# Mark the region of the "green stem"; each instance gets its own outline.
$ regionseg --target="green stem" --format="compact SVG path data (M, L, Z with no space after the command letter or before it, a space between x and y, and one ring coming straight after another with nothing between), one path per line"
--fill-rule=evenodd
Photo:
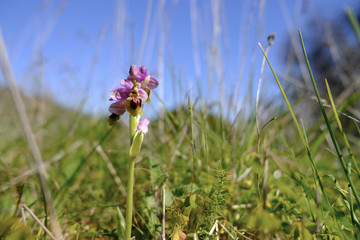
M130 137L130 144L131 144L136 131L136 126L137 128L138 121L137 117L135 117L131 115L129 115L129 121Z
M135 157L131 158L130 159L128 167L129 178L128 176L127 192L126 209L125 230L125 240L130 240L131 238L132 219L133 201L134 176L135 161ZM129 115L130 140L130 145L132 144L133 138L135 134L136 128L138 122L137 117L135 117L131 115Z

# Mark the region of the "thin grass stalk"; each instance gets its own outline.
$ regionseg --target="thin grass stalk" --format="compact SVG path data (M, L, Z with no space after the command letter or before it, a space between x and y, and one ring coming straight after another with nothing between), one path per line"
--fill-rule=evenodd
M265 52L260 43L259 44L259 45L266 59L275 79L282 94L286 102L294 122L298 131L298 133L304 145L308 157L310 161L313 173L317 180L321 190L328 205L329 206L331 206L329 199L324 189L324 186L319 175L316 167L314 163L312 155L310 151L310 148L307 142L306 134L302 132L298 121L291 106L278 78L274 70L273 69L271 64ZM330 211L334 216L332 208ZM315 183L316 185L316 180Z
M348 197L350 212L351 216L352 224L360 229L360 227L358 223L358 221L356 221L357 217L356 217L353 204L352 195L352 189L353 188L349 187L348 192ZM351 169L351 160L348 164L348 169ZM351 170L349 174L351 175Z
M149 1L148 1L146 13L144 25L142 38L140 47L138 59L137 63L141 63L143 58L144 49L145 49L146 40L148 35L150 19L151 16L152 4L153 1L151 0Z
M191 189L191 193L193 189L193 188L195 173L195 144L193 132L193 120L192 107L190 97L189 95L188 100L188 108L189 112L190 128L190 135L191 139L192 155L191 157L192 161L192 174Z
M50 217L50 221L57 239L63 239L63 235L56 213L55 207L52 198L51 193L46 181L43 161L41 153L32 130L30 124L26 111L25 105L23 101L19 90L16 84L15 78L12 72L10 63L8 59L6 47L2 35L0 28L0 60L1 66L4 76L7 81L9 85L11 96L15 106L16 111L20 120L22 129L25 136L26 141L31 152L34 162L39 178L40 184L45 202L44 207L49 210Z
M348 19L350 22L357 37L359 44L360 42L360 25L356 15L352 9L348 7L347 6L346 11L345 9Z
M296 117L289 101L286 94L285 93L280 82L271 65L266 53L260 43L259 44L259 45L267 61L272 72L274 76L278 86L287 105L289 109L291 115L295 124L299 135L302 141L304 146L306 146L305 139L302 132L298 121Z
M166 209L166 194L165 183L162 187L162 240L166 240L165 233L165 229L166 225L165 225Z
M22 207L29 212L29 213L32 217L39 225L51 238L55 240L60 238L55 237L50 231L39 219L24 203L22 206Z
M345 173L347 179L349 183L358 204L360 205L360 199L358 195L357 191L352 180L350 176L345 162L341 151L334 134L324 108L316 83L314 79L313 75L308 58L306 52L301 32L299 29L299 35L303 52L308 69L310 76L319 105L326 124L331 138L334 145L342 167Z
M326 194L322 186L323 186L319 175L316 168L311 154L310 149L305 136L301 129L298 121L295 115L291 105L289 102L287 97L277 76L273 69L271 64L265 52L260 43L259 44L259 45L267 61L276 81L285 101L286 101L288 107L291 115L295 124L299 135L307 152L308 157L311 163L312 168L321 186L322 190L326 196Z
M340 120L338 114L337 110L334 103L332 95L327 79L325 79L325 81L332 109L340 131L343 137L345 144L345 145L349 152L350 159L354 164L357 171L357 175L359 175L360 174L360 170L356 160L352 151L349 143L345 133L343 130L343 128Z
M63 198L64 197L67 190L72 184L75 180L78 174L86 162L90 157L96 150L96 147L102 144L107 138L115 127L116 126L113 126L102 136L97 145L93 147L91 151L85 156L87 157L82 158L79 164L72 174L65 183L61 187L60 193L56 196L62 197Z
M261 66L260 74L257 91L256 98L255 114L255 118L257 130L258 135L257 148L258 153L259 153L260 143L260 135L259 110L258 108L259 104L260 93L262 78L263 73L265 64L265 57L264 55ZM267 46L266 45L265 53L267 54L271 45L269 42Z
M360 129L358 124L357 121L353 120L359 134L360 136Z
M312 175L315 184L316 190L316 198L315 200L317 213L319 216L323 213L322 212L320 208L321 194L320 196L319 187L323 192L323 186L321 181L317 170L314 163L311 157L311 165L313 173L316 173ZM321 222L318 217L315 217L315 220L317 227L317 236L318 240L320 238L319 234L321 230ZM306 148L310 150L309 143L304 125L302 119L301 122L306 143ZM329 204L330 204L328 199L326 199L328 203ZM314 219L314 216L312 216L313 217Z
M43 228L41 227L39 227L39 230L37 235L35 239L37 240L41 239L42 234L43 232ZM45 224L45 219L43 219L42 224Z
M264 168L263 186L263 207L264 211L266 209L267 201L268 184L268 179L269 163L269 158L267 157L267 153L265 153Z
M102 148L101 145L97 145L96 150L104 161L109 171L113 178L119 189L119 190L124 197L127 196L126 190L125 189L119 176L118 176L114 166L113 165L106 154L105 153Z
M325 79L325 81L332 109L338 125L340 131L344 139L345 144L349 152L350 157L350 161L348 163L348 171L350 178L351 176L351 165L353 161L357 170L357 174L359 175L359 168L356 162L356 160L350 146L345 133L343 130L342 125L339 118L338 113L335 106L330 88L327 79ZM360 228L358 221L355 221L356 217L354 210L352 196L352 189L353 188L349 187L348 192L348 200L350 207L350 212L353 225L359 228Z
M26 220L25 211L24 213L24 208L23 205L20 209L23 223L25 227L27 225Z

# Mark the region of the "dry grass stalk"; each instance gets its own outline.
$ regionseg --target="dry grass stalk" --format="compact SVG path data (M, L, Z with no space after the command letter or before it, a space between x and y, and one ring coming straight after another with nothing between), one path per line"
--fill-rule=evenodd
M56 238L57 239L63 239L63 235L56 214L55 209L50 192L46 182L44 171L43 162L41 154L30 125L29 120L26 113L26 109L19 90L16 84L7 55L5 44L2 35L0 28L0 56L1 66L3 73L4 77L8 83L10 91L15 107L15 109L19 117L24 134L28 145L31 151L37 171L39 178L43 194L45 198L47 209L49 209L51 225L53 226Z

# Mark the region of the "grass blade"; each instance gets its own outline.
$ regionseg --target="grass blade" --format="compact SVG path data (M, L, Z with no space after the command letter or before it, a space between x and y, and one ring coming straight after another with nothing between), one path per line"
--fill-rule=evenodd
M280 90L285 101L289 109L291 115L295 124L299 135L302 141L304 146L306 146L305 138L304 137L302 132L298 121L296 117L289 101L286 95L278 78L271 65L266 53L260 43L259 44L259 45L266 59L273 74Z
M348 149L350 158L351 160L354 164L356 168L357 174L358 176L360 173L360 171L356 160L352 151L349 143L345 133L343 130L343 128L339 118L337 110L334 103L332 95L327 79L325 79L325 81L332 109L333 109L334 115L338 125L340 131L342 135L347 149Z
M345 11L346 11L346 16L347 14L348 19L350 22L356 35L359 42L360 44L360 26L358 21L356 15L352 9L348 7Z
M304 134L301 129L298 121L295 115L291 105L289 102L287 97L276 74L273 69L269 60L265 52L260 43L259 44L259 45L267 61L276 81L281 92L286 102L294 122L298 131L299 136L300 136L307 153L307 155L310 161L314 178L315 179L316 179L323 194L326 202L329 207L331 205L328 197L325 191L324 186L321 179L314 162L313 159L312 155L310 151L310 148L308 144L306 135L304 136L305 132ZM332 214L334 215L333 211L331 209ZM337 223L336 221L337 225L339 225L338 221ZM315 183L316 185L316 181L314 179Z
M190 95L188 98L188 108L189 112L190 130L191 143L192 151L192 156L191 154L192 160L192 175L191 190L192 192L193 183L194 185L195 171L195 142L193 132L193 119L192 106L190 98Z
M356 199L358 204L360 205L360 200L356 189L352 180L350 176L349 170L348 170L342 154L339 146L337 142L329 121L324 108L316 83L314 79L313 75L308 58L306 52L301 32L299 29L299 35L303 52L308 69L310 76L319 105L324 119L331 137L331 139L334 145L342 167L344 171L351 188Z
M125 219L119 208L120 207L116 207L117 215L117 229L118 233L117 231L118 237L119 239L123 239L125 234Z

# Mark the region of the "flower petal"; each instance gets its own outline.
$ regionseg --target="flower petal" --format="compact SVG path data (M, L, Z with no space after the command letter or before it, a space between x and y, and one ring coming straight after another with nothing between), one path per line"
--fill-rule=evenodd
M179 233L181 240L185 240L187 236L186 235L183 231L179 230Z
M136 65L131 65L129 72L128 80L129 78L131 79L135 79L138 74L138 67L137 69Z
M148 98L148 95L145 90L144 90L140 88L139 91L139 98L140 96L144 103Z
M108 100L113 101L117 101L121 99L120 92L122 88L119 87L114 89L110 92L110 99Z
M120 81L120 85L121 85L127 89L130 89L134 87L132 86L134 86L132 82L124 79Z
M151 76L149 81L147 85L147 88L151 89L151 90L156 88L159 84L158 80Z
M137 69L139 69L137 77L136 76L135 80L140 83L148 76L149 76L149 74L147 68L144 66L142 66Z
M120 115L124 114L125 110L126 112L126 107L124 103L122 101L118 101L110 105L109 110L110 112L120 116Z
M145 135L148 131L148 125L150 122L151 121L147 119L143 119L142 121L141 119L137 125L137 129L138 131L142 131Z
M140 69L140 73L146 76L148 75L148 69L144 66L142 66L138 69Z

